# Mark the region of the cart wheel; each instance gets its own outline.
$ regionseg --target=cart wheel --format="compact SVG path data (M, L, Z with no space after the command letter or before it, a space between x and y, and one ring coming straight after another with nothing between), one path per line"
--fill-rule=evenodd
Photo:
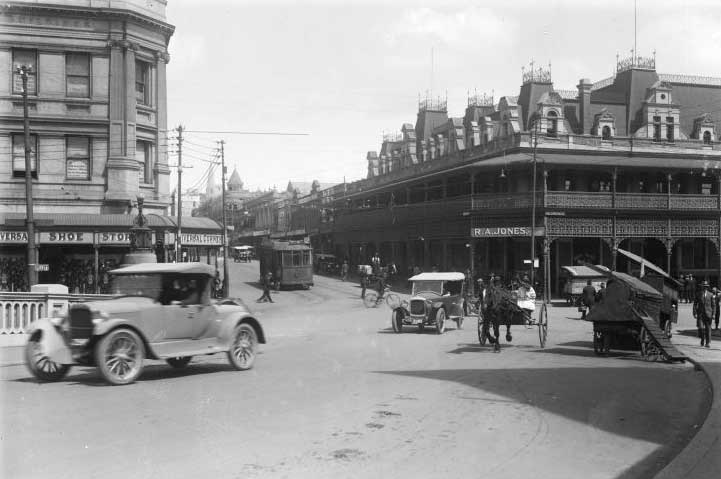
M541 348L545 348L547 337L548 327L547 304L544 302L541 307L539 313L538 327L538 331Z
M478 311L478 316L477 329L479 342L481 345L485 345L487 341L487 336L484 331L483 328L484 319L482 311Z
M672 323L670 319L667 319L664 325L664 330L665 336L669 339L671 339L672 335Z
M658 346L650 335L645 327L643 327L641 333L640 339L641 353L643 358L648 361L656 361L663 356L661 351Z
M392 309L395 309L401 306L402 302L400 297L398 294L394 293L390 293L386 295L385 300L386 304Z
M368 308L372 308L376 307L377 303L378 294L376 292L372 291L366 291L365 297L363 299L364 305Z

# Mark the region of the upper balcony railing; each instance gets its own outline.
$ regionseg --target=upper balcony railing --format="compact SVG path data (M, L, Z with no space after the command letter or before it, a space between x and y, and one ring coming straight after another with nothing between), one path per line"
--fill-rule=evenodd
M559 134L554 137L538 135L537 150L541 154L551 149L574 151L580 153L592 151L619 155L635 153L653 154L658 153L670 153L690 155L702 155L721 160L721 142L714 142L707 144L700 140L688 139L677 139L673 142L663 141L656 141L650 138L613 137L606 140L596 136L569 134ZM522 132L503 137L498 137L486 143L450 153L422 162L422 151L417 151L418 163L400 168L381 175L345 185L345 194L351 195L417 176L443 170L450 167L499 155L506 151L519 148L532 149L534 145L534 139L531 132Z

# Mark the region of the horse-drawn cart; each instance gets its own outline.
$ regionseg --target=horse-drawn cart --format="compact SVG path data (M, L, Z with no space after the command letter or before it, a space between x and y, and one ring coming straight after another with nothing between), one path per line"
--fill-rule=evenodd
M506 340L510 342L512 337L510 331L511 325L522 325L528 328L537 326L540 346L545 348L548 330L548 322L547 301L542 302L538 312L538 321L533 316L535 309L535 293L529 296L526 289L521 288L514 290L506 289L500 285L488 289L485 294L494 294L498 296L492 311L484 306L479 308L477 328L480 345L485 345L488 340L495 346L495 350L499 351L499 339L498 328L502 325L506 326ZM493 327L495 338L491 335L491 327ZM493 325L494 321L498 323Z
M625 336L637 340L643 359L650 360L682 361L686 359L671 343L662 326L672 322L670 318L662 323L663 311L665 302L664 295L643 278L638 278L625 273L607 271L606 293L604 299L593 307L584 320L593 322L593 346L597 355L607 354L614 342L620 342Z

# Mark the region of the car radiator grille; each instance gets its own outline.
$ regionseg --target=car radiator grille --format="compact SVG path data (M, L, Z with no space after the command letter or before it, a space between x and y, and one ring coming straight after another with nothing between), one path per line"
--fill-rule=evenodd
M410 303L410 314L415 315L421 315L425 313L425 302L422 300L412 300Z
M92 314L88 308L84 307L75 307L70 309L70 335L72 339L88 339L92 334L93 329Z

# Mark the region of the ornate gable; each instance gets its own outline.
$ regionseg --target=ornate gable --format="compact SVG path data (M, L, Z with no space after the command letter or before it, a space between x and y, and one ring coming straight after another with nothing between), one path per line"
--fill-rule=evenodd
M600 112L595 115L593 125L590 133L595 136L602 136L603 139L608 139L616 136L615 116L606 109L608 108L603 108Z

